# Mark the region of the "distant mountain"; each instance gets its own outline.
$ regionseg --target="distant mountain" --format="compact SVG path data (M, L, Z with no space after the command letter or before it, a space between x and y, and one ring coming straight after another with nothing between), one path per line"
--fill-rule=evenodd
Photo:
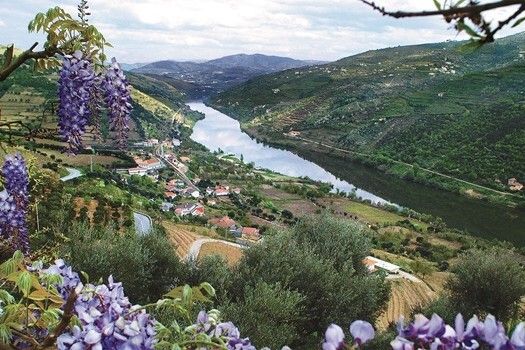
M149 63L135 63L131 64L125 63L121 63L121 68L125 71L131 71L131 70L139 68L144 66L148 64Z
M188 96L195 98L210 95L242 83L254 77L270 73L278 72L283 70L303 67L318 63L315 61L303 61L285 57L274 56L270 56L259 54L247 55L249 54L236 54L204 62L197 62L165 60L151 63L131 70L137 73L153 75L163 77L161 79L186 92Z
M206 62L207 65L211 65L225 69L241 67L253 70L259 70L266 73L275 72L283 70L297 68L312 64L307 61L298 60L286 57L274 56L270 56L259 54L254 54L250 55L246 54L236 54L212 60Z
M219 94L212 100L214 106L241 120L244 127L258 137L276 142L300 143L298 139L282 137L284 133L300 134L303 138L345 149L406 162L499 189L504 189L508 179L513 177L525 182L525 85L525 32L497 40L474 51L467 51L464 42L449 42L388 48L370 51L327 64L294 69L258 77Z

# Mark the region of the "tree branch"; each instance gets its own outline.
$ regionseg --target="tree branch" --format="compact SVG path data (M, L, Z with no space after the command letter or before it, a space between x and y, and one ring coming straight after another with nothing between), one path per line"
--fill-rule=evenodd
M462 7L454 7L446 9L430 11L408 12L410 11L387 11L384 7L377 5L374 1L364 0L359 0L363 3L371 7L385 16L389 16L395 18L418 17L432 16L441 15L446 17L451 16L475 14L478 14L482 12L508 6L517 5L525 5L525 0L502 0L490 3L466 6Z
M55 328L44 340L37 349L45 349L50 347L54 345L56 341L57 337L61 335L69 325L70 321L74 314L74 308L75 302L78 296L74 289L71 289L70 293L64 306L64 312L61 320L59 324Z
M486 39L489 42L494 41L494 35L513 20L517 18L521 13L525 12L525 3L518 8L518 10L505 20L504 21L500 21L497 27L493 30L488 33Z
M34 48L39 44L36 41L31 47L13 60L13 55L12 51L8 53L6 61L4 65L0 71L0 81L4 81L13 71L22 65L22 64L31 59L43 59L52 57L59 52L58 47L48 47L42 51L38 51L34 52ZM13 46L9 46L7 50L13 50Z

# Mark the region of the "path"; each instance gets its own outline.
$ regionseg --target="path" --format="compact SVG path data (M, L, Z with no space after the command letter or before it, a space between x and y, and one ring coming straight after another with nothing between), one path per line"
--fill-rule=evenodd
M144 214L137 212L133 212L134 219L136 232L140 235L146 235L151 232L152 228L152 221L150 217Z
M153 226L152 223L152 219L148 216L144 214L137 212L133 212L134 219L135 223L135 227L138 234L145 235L151 232ZM83 176L80 170L72 168L65 168L70 173L60 179L64 182Z
M386 278L391 280L398 279L405 279L409 280L413 282L419 283L423 283L423 281L417 277L409 273L404 271L401 271L397 274L388 274Z
M419 170L439 176L452 180L488 191L502 195L508 196L512 196L517 198L521 198L521 196L514 194L497 190L490 188L464 180L448 175L435 171L429 169L418 167L418 171ZM367 157L371 157L371 154L355 151L351 151L343 149L333 146L317 141L312 140L297 136L292 137L284 133L283 135L309 143L316 144L324 147L342 152L348 154L353 154ZM392 159L388 159L394 163L404 165L409 167L414 168L414 165L405 162Z
M187 185L189 187L193 189L194 190L199 191L198 187L194 185L191 181L183 172L179 170L177 166L170 161L165 157L163 157L158 149L155 152L157 157L158 157L172 168L178 175Z
M66 167L65 169L69 172L69 174L63 177L61 177L61 181L66 182L82 176L83 175L80 170Z
M220 243L233 246L238 248L241 249L245 249L246 247L239 244L222 240L203 238L204 239L199 239L192 243L187 254L186 259L187 260L195 260L198 258L200 250L203 244L208 243Z

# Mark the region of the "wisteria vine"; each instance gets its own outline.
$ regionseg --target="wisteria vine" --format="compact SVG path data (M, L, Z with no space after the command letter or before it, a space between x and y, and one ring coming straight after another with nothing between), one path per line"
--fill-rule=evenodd
M58 94L60 102L58 111L59 121L59 132L64 141L67 142L70 152L77 152L82 146L82 137L85 132L91 112L90 101L95 80L95 73L93 64L80 51L76 51L73 55L68 55L64 56L60 73Z
M111 130L115 132L118 146L123 148L128 134L130 116L132 109L130 91L130 87L122 70L114 57L107 68L104 75L96 74L94 66L88 57L78 50L72 55L63 56L62 67L60 73L58 94L60 102L58 111L59 121L59 132L62 138L68 145L68 152L77 153L82 147L82 138L90 121L98 118L103 102L107 110Z
M403 318L397 323L398 336L390 343L392 350L450 350L459 349L466 350L481 349L504 350L525 350L525 322L519 322L509 338L502 323L490 314L482 322L475 314L466 324L461 313L456 316L454 326L447 325L441 317L434 313L430 319L419 313L411 324L405 324ZM358 348L375 337L374 327L369 323L364 321L354 321L349 329L354 341L350 346ZM323 350L338 350L347 349L349 345L344 340L345 336L343 330L338 325L332 324L327 329L323 346Z
M14 250L18 249L25 253L29 253L29 244L28 231L26 219L29 202L29 177L26 162L18 152L17 154L7 156L1 170L1 174L4 180L4 191L0 193L0 234L3 240Z

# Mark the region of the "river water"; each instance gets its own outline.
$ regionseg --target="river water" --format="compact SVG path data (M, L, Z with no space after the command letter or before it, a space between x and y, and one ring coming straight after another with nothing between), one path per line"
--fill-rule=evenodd
M378 203L390 203L410 208L422 213L428 213L443 218L448 225L485 238L496 238L510 241L521 246L525 246L525 211L491 204L393 177L372 168L338 157L328 157L324 154L305 151L299 151L299 155L292 152L275 148L258 142L242 131L238 121L200 102L187 103L191 108L204 114L205 118L195 124L191 138L213 151L220 149L227 153L232 153L240 157L242 155L245 162L253 162L255 166L271 170L289 176L306 176L314 180L332 183L335 188L345 192L355 191L357 196Z

